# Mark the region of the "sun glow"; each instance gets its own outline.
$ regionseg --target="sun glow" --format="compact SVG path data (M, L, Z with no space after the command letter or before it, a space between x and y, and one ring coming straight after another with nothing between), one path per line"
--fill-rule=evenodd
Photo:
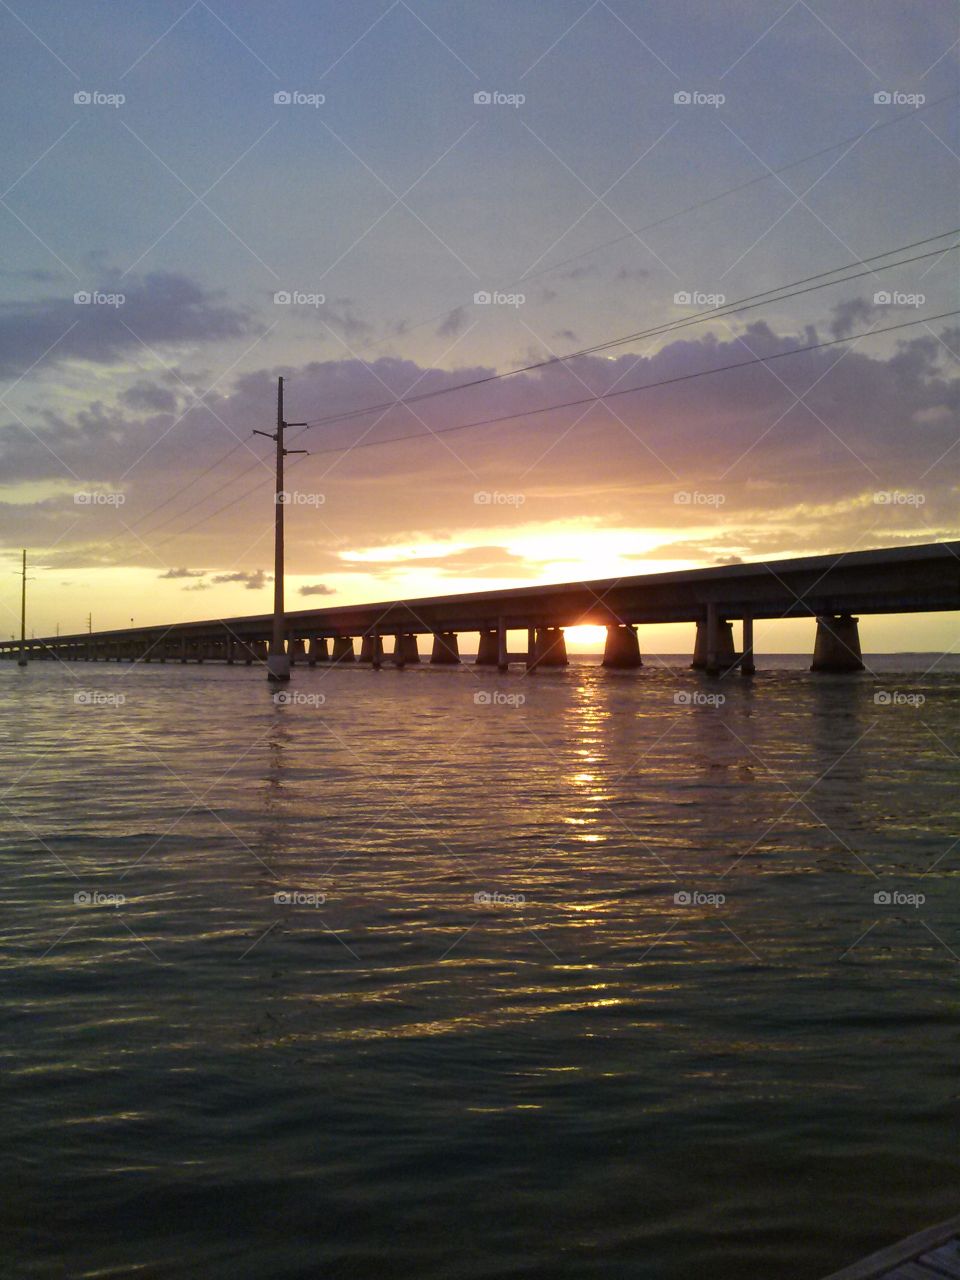
M585 624L563 628L566 641L578 644L596 646L602 649L606 638L606 631L603 626Z

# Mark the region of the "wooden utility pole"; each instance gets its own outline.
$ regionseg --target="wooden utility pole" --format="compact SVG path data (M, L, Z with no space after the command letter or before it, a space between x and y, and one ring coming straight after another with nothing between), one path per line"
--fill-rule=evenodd
M267 676L272 681L288 681L290 677L290 660L286 650L284 594L284 508L288 496L284 489L284 458L289 453L306 453L306 450L287 450L284 446L284 429L288 426L305 426L305 423L285 423L283 413L283 377L279 377L278 382L276 434L257 431L253 433L267 436L276 442L275 527L274 613L271 640L267 664Z
M27 554L26 549L22 551L22 568L21 575L22 579L21 602L21 636L20 651L18 659L18 665L24 668L27 664L25 637L26 597L27 566L26 562Z

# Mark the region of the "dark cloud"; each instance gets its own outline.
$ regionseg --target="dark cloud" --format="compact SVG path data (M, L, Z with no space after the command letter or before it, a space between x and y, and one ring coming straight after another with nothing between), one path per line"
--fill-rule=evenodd
M213 584L241 583L249 590L260 590L273 580L271 575L267 575L264 570L259 569L255 571L245 572L241 571L218 575L212 578Z
M833 317L829 326L832 336L839 338L847 337L856 330L869 327L877 313L877 307L862 298L854 298L836 304L833 309Z
M372 326L356 313L354 300L344 297L329 300L322 308L318 308L318 315L336 330L342 332L345 337L352 341L368 338L373 332Z
M622 267L616 272L615 279L619 282L636 282L645 280L649 278L651 274L648 270L642 268L630 267Z
M583 264L560 273L561 278L568 280L574 281L599 275L599 267L595 264Z
M143 351L143 344L156 347L187 342L206 342L243 335L248 329L247 315L182 274L160 272L124 280L117 276L97 282L78 294L124 297L120 306L108 302L77 304L73 295L49 297L37 300L0 303L0 376L17 376L43 356L44 370L69 360L111 363L130 352Z
M308 584L299 588L299 594L302 596L322 596L336 594L335 589L322 584Z
M206 571L202 570L191 570L185 567L179 568L172 568L157 576L161 579L174 579L201 578L205 576Z
M288 487L326 495L324 506L287 509L288 571L336 585L330 575L387 574L419 567L443 573L510 576L541 571L488 550L503 528L537 526L662 529L676 559L703 560L932 538L935 530L957 530L955 489L960 481L960 448L954 448L960 402L955 330L915 331L682 381L691 374L756 357L767 358L827 337L823 330L779 331L758 322L737 337L721 332L676 338L653 353L587 357L417 403L415 415L402 408L304 431L295 445L312 451L291 470ZM132 415L128 407L95 402L72 414L36 414L29 427L9 419L0 433L0 470L8 480L55 484L57 492L34 503L0 504L0 545L56 546L49 560L63 568L132 563L157 571L182 564L230 564L261 536L268 548L272 519L269 444L248 434L273 419L278 371L287 376L287 410L292 421L342 413L406 394L439 391L492 372L483 366L443 370L387 356L373 361L331 360L246 374L220 388L171 431L167 414ZM445 556L399 564L386 553L369 564L353 556L358 550L437 541L439 529L458 542L483 542L473 563ZM672 384L599 404L561 409L434 438L431 431L662 380ZM123 490L122 509L74 505L74 489ZM875 491L922 489L923 502L877 505ZM186 480L205 472L194 487L180 497ZM478 491L502 496L478 506Z
M140 381L124 391L120 397L121 403L132 409L150 411L172 413L176 410L178 401L176 395L168 389L145 381Z
M449 313L436 331L438 337L453 337L458 335L466 325L466 307L460 306Z

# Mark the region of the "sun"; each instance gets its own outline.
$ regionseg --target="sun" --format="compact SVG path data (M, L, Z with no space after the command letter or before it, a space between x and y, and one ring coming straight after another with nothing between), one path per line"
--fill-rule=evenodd
M563 628L566 641L586 645L604 645L606 638L606 629L602 626L586 624Z

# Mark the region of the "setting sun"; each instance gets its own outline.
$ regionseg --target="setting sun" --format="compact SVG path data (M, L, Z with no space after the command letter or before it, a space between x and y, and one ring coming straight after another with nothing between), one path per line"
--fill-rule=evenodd
M585 624L564 628L565 641L578 645L593 646L602 649L606 639L606 629L602 626Z

